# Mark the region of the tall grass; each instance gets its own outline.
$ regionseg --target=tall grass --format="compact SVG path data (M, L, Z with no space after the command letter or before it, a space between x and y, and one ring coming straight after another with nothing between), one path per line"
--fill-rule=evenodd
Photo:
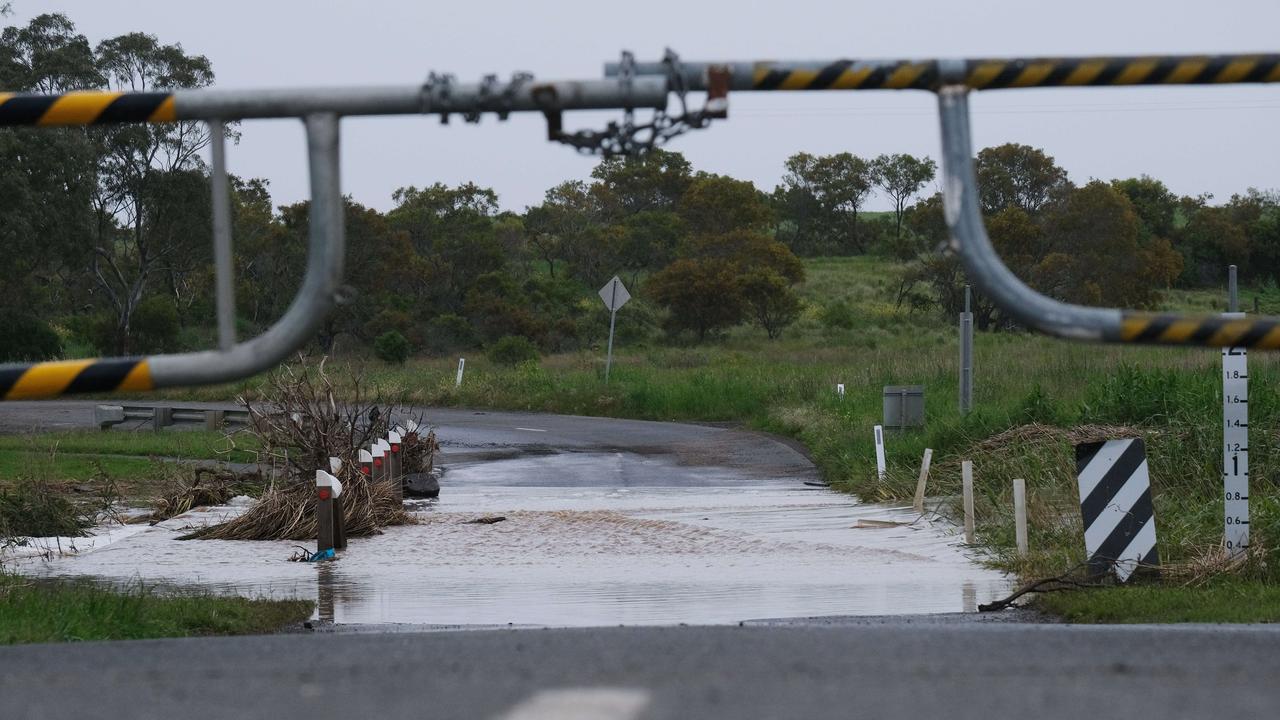
M0 572L0 644L73 641L139 639L146 638L269 633L308 619L314 606L310 601L253 599L197 593L166 593L141 584L119 589L103 587L84 581L35 580Z

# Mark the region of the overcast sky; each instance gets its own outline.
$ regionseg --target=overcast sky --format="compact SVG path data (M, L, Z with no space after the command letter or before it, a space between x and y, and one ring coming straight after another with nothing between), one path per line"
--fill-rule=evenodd
M220 88L420 83L429 70L447 71L468 82L491 72L531 71L540 79L596 78L623 48L655 60L668 45L688 60L727 60L1249 52L1280 51L1280 2L1273 0L1074 0L1048 3L1025 0L921 0L897 3L852 1L644 0L622 3L593 0L456 1L225 0L195 3L182 0L58 1L13 0L15 14L5 24L23 23L41 12L65 11L92 42L139 29L211 58ZM1213 193L1220 201L1248 187L1280 188L1280 86L1001 91L975 94L974 141L979 147L1013 141L1043 147L1079 182L1150 173L1181 194ZM547 141L541 116L522 115L500 124L489 116L478 126L413 117L347 119L343 126L344 190L361 203L387 210L392 191L401 186L472 181L495 188L505 209L521 210L559 181L587 176L595 161ZM934 95L915 91L874 92L736 93L730 99L730 119L672 143L700 169L748 179L767 191L779 183L784 159L795 152L876 154L900 152L939 157ZM277 204L304 199L307 193L301 126L293 120L245 122L242 141L227 153L233 173L268 178ZM567 126L602 125L604 118L570 114ZM872 210L888 207L882 198L874 198Z

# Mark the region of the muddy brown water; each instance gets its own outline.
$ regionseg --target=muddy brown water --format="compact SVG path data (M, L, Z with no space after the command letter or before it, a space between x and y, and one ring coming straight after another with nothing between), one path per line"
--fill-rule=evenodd
M785 478L743 484L727 470L680 467L670 460L624 453L531 456L455 466L446 475L440 500L412 504L420 524L389 529L379 536L354 540L335 562L313 564L286 562L297 546L291 542L181 541L174 538L193 527L226 518L239 509L215 508L194 511L153 527L127 526L78 543L78 554L21 561L22 572L54 576L81 576L119 583L138 581L260 596L309 598L317 602L316 618L342 624L403 623L448 626L536 625L591 626L624 624L731 623L758 618L963 612L1010 591L1010 579L973 561L948 523L920 518L907 508L859 503L852 497ZM859 519L904 523L884 528L857 528ZM480 516L505 515L506 521L488 525L467 523ZM601 479L601 486L582 486L584 472Z

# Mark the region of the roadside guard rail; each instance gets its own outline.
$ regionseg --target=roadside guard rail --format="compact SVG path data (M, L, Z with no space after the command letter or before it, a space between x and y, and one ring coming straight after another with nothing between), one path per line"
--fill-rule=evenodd
M1262 316L1245 318L1141 312L1067 304L1040 294L1021 282L1004 264L990 242L981 214L970 129L969 91L1022 88L1280 83L1280 54L1231 55L927 60L843 60L808 62L758 62L682 63L680 80L691 90L709 89L727 78L730 91L849 90L911 89L932 91L938 95L942 137L944 210L951 237L951 248L959 254L970 281L1003 311L1029 327L1063 338L1109 342L1267 348L1280 348L1280 318ZM625 62L606 64L605 76L633 73L641 77L665 71L663 63L636 63L630 69Z
M99 404L94 408L94 421L100 430L108 430L115 425L124 423L130 420L150 422L156 431L168 426L181 423L202 423L210 430L219 430L230 424L247 425L251 423L251 416L248 410L240 409L193 408L164 405L121 405Z
M357 115L436 114L446 121L452 113L474 122L484 113L542 112L547 118L549 139L604 156L637 154L726 115L728 91L768 91L916 89L937 93L942 127L944 209L953 244L974 284L1008 314L1028 326L1064 338L1113 342L1280 348L1280 317L1256 317L1239 319L1094 308L1063 303L1035 292L1010 273L992 246L981 217L970 130L968 94L971 90L1150 85L1190 85L1280 82L1280 54L1189 56L685 63L669 51L659 62L636 62L629 53L605 67L605 80L535 82L525 73L501 83L491 75L480 83L454 83L451 77L432 74L422 86L241 91L207 90L141 93L86 91L54 96L0 94L0 126L202 121L209 123L212 137L213 236L219 349L172 355L0 365L0 397L7 400L89 392L133 391L234 381L270 368L306 343L343 292L344 236L338 159L339 117ZM248 118L302 118L306 129L311 187L309 254L302 286L285 314L263 334L242 344L235 341L229 200L224 143L225 123ZM622 109L625 119L599 132L564 132L561 121L563 110ZM684 97L687 91L707 92L705 108L690 112ZM634 109L653 109L652 122L634 123ZM666 111L672 94L679 100L676 112Z

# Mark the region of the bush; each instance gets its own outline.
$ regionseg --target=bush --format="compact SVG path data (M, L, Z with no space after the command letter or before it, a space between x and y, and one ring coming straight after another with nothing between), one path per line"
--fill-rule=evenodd
M36 317L11 311L0 312L0 336L4 341L0 348L0 361L44 360L59 355L62 345L57 335L48 324Z
M396 330L390 330L377 337L374 343L374 349L376 356L388 363L401 364L407 360L410 352L409 342L402 333Z
M168 298L156 295L142 300L134 310L130 323L131 344L130 351L136 353L164 352L176 349L176 342L180 327L177 310Z
M513 366L530 361L537 361L540 357L536 346L525 337L509 335L501 338L490 347L487 353L488 359L497 364Z
M93 525L93 517L67 499L48 483L25 479L10 488L0 489L0 538L28 536L40 537L61 536L83 536L85 530Z
M856 323L856 316L854 311L847 301L842 299L831 304L824 306L820 312L819 319L823 326L828 329L852 329Z
M456 314L445 314L434 317L426 326L426 346L432 353L445 353L450 351L474 346L475 341L473 329L471 323L464 318Z

